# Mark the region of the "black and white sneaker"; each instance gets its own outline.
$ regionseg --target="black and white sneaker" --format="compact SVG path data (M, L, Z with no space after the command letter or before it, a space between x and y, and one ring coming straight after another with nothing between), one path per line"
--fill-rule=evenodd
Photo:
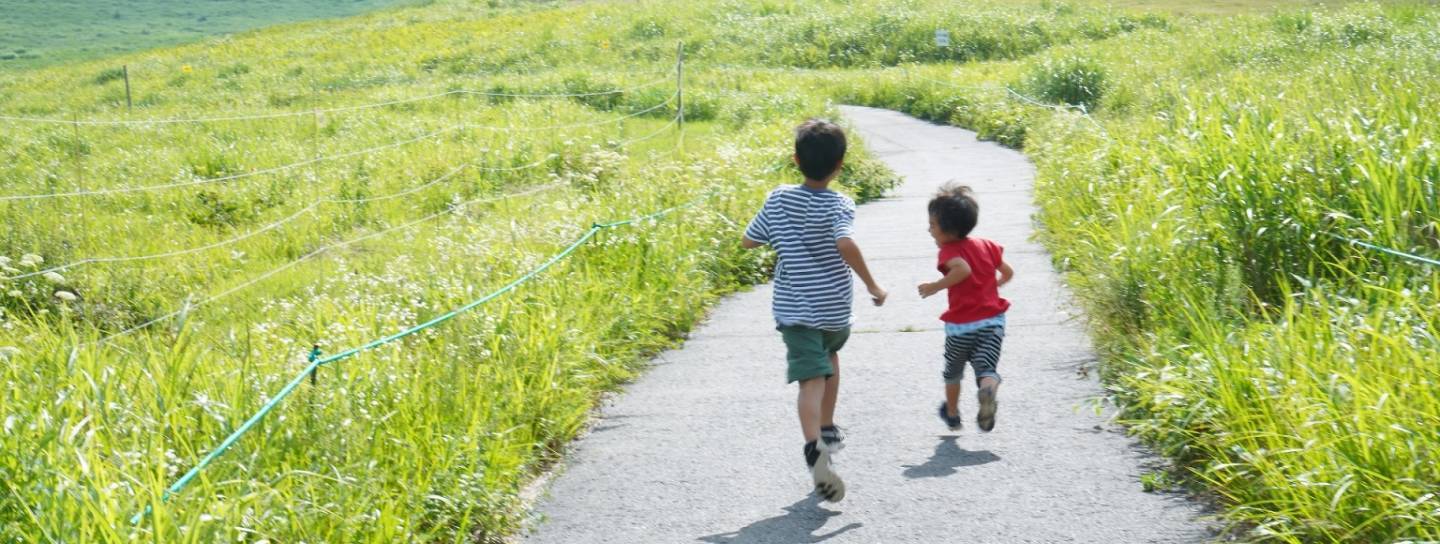
M806 460L812 475L816 494L823 500L827 502L837 502L843 499L845 495L845 484L838 474L834 471L830 451L826 451L819 441L815 443L808 443L805 448Z
M836 453L844 449L845 434L841 428L837 425L821 427L820 434L819 444L821 448L832 453Z
M997 388L997 384L990 384L987 386L981 387L978 394L980 407L976 418L977 424L982 431L989 432L993 429L995 422L995 417L998 406L996 398Z
M957 412L956 416L952 417L947 414L947 402L943 401L941 402L938 408L938 416L947 426L950 431L960 431L963 427L963 423Z

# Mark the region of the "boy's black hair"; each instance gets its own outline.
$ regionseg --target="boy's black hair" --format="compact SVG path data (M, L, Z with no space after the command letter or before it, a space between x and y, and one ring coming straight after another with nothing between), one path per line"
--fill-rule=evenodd
M809 119L795 129L795 154L800 170L807 179L816 180L826 180L838 169L847 149L846 137L843 130L839 126L825 119Z
M974 229L978 220L979 206L968 186L949 183L944 186L928 204L929 214L934 217L941 231L961 239L965 238Z

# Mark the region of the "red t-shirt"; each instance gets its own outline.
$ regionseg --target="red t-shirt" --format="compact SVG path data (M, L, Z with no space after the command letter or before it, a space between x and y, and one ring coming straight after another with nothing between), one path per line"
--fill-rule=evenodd
M963 240L947 243L940 247L938 269L943 275L949 272L946 263L957 257L964 259L972 271L969 277L947 289L949 308L941 317L944 322L958 324L987 319L1004 313L1010 306L1010 302L998 296L997 269L1002 261L1003 248L995 242L980 238L968 237Z

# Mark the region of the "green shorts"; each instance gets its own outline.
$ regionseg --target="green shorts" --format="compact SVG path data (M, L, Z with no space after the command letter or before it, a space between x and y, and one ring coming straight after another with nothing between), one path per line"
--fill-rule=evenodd
M840 350L845 344L850 334L849 327L836 331L828 331L809 327L792 325L778 327L787 348L787 382L791 383L819 377L828 377L834 375L834 370L829 357Z

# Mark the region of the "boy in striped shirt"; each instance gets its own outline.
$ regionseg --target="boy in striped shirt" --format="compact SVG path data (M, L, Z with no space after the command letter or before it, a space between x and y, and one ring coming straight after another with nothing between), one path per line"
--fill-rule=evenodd
M852 200L827 188L840 172L846 150L844 130L829 121L811 119L797 127L794 159L806 180L800 185L780 187L770 193L759 213L747 227L742 244L747 249L769 244L778 254L774 280L773 314L787 348L788 382L799 382L797 409L805 442L804 453L818 494L827 501L840 501L845 495L844 481L834 472L829 457L843 447L843 437L833 421L839 386L839 351L848 339L852 317L852 270L862 279L875 305L882 305L888 294L873 280L852 234L855 205Z

